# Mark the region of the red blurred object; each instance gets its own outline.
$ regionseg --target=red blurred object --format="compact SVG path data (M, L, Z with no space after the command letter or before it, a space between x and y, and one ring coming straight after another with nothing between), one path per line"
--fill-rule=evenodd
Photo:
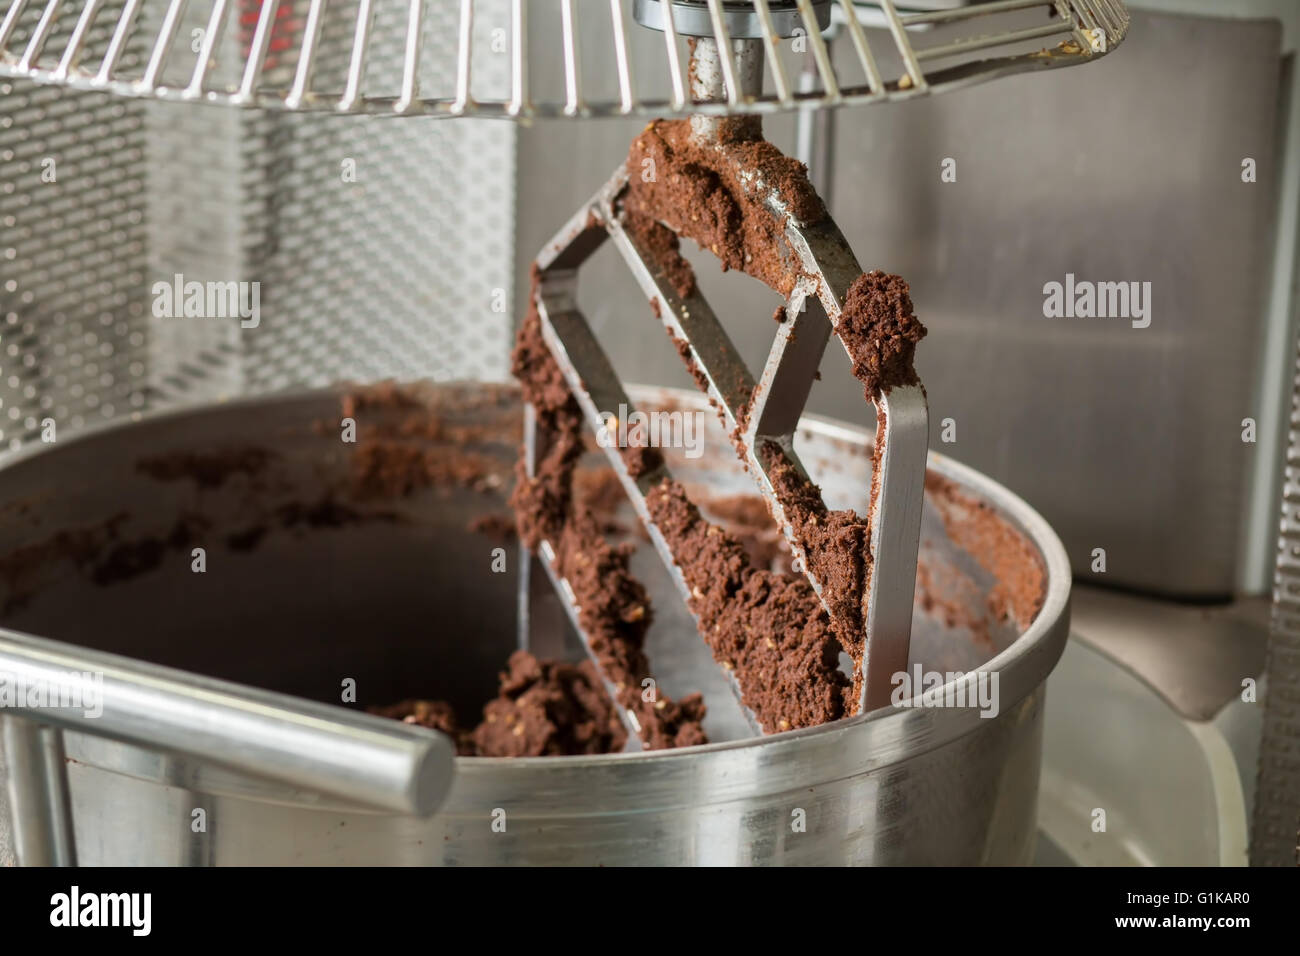
M267 71L278 65L279 60L277 55L292 47L294 35L301 26L301 19L295 17L293 0L281 0L276 12L264 66ZM241 0L239 8L239 38L242 54L246 59L250 51L254 34L264 6L264 0Z

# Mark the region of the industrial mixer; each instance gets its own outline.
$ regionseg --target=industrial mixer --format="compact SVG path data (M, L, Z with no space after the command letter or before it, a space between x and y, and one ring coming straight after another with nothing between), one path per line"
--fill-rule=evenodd
M1123 41L1128 15L1115 0L992 3L901 15L888 0L876 9L890 45L872 44L859 6L848 2L410 3L85 3L11 1L0 27L4 95L27 98L3 117L27 172L51 175L49 194L7 192L6 342L18 370L4 382L12 453L3 472L4 635L0 670L48 687L79 673L83 708L20 705L4 721L16 846L21 862L140 863L340 862L533 863L1029 862L1033 849L1044 683L1068 635L1069 566L1056 536L1030 508L991 480L934 453L924 465L924 394L911 381L884 395L879 428L838 425L798 414L855 268L844 241L810 238L791 215L789 242L809 247L768 369L738 390L709 359L728 359L698 300L675 294L649 269L654 307L708 382L710 395L608 388L585 409L593 419L622 397L707 422L700 457L660 449L705 514L752 492L758 440L781 439L833 509L901 515L875 524L868 561L887 586L863 588L856 702L832 723L765 723L732 699L733 678L709 656L665 566L631 556L656 618L646 640L655 686L646 704L703 692L709 744L636 753L534 757L452 757L455 741L423 728L357 712L408 698L453 699L462 715L482 706L527 614L525 639L576 660L587 642L564 637L565 590L536 587L528 560L497 540L517 444L537 423L503 379L508 353L510 263L492 248L493 217L509 214L509 190L467 197L435 187L408 117L685 116L700 131L798 109L800 141L817 178L816 142L831 132L822 107L902 101L989 78L1093 61ZM349 120L316 113L403 116L371 130L413 178L387 194ZM494 165L496 129L441 133L436 166ZM234 285L236 307L218 316L158 304L173 275L179 300L192 283ZM561 236L581 247L615 222L619 177ZM540 306L555 305L572 248L559 244L540 253ZM416 479L374 489L370 454L417 460ZM445 383L376 393L361 386L283 392L284 387L389 377ZM458 216L488 263L483 277L460 266ZM890 702L890 679L913 672L949 678ZM612 44L614 76L585 73L582 49ZM749 432L734 398L758 381L780 398L756 400ZM634 542L638 516L612 505L608 534ZM349 263L351 227L385 268ZM801 574L815 563L776 508ZM644 723L614 695L631 740ZM254 107L255 113L196 109L199 102ZM822 31L846 36L836 65ZM554 333L548 347L574 356L573 339ZM76 242L51 244L47 227L72 231ZM589 365L568 384L601 387ZM446 463L475 456L473 474ZM558 70L536 65L558 49Z

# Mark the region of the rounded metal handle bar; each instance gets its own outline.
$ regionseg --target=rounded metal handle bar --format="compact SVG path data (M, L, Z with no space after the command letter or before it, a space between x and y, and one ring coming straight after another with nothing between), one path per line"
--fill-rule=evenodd
M141 661L0 629L0 682L7 682L13 692L0 697L0 715L24 718L47 726L110 738L173 754L181 754L240 772L285 783L304 790L341 797L378 809L426 817L437 809L452 784L454 750L451 740L440 733L384 718L205 677Z

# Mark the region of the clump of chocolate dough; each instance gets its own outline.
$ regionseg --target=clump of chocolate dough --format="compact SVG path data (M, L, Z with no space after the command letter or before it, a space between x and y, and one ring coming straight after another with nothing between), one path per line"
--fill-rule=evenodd
M622 202L625 225L646 252L663 267L683 299L694 289L694 277L679 251L679 237L691 238L718 258L724 270L738 270L756 277L786 296L799 278L781 254L783 225L766 206L763 194L775 190L786 204L789 213L803 225L813 225L826 217L825 207L808 180L806 167L760 137L703 144L693 141L689 120L658 120L649 124L632 143L627 162L629 185ZM740 179L740 171L746 170L747 181Z
M791 573L791 556L789 546L780 530L775 527L764 500L758 494L709 495L702 504L709 516L741 543L755 568Z
M621 751L627 736L590 660L575 664L540 660L525 651L516 651L509 659L506 672L501 675L500 695L484 707L484 719L471 734L475 753L482 756L532 756L597 754Z
M853 374L863 383L865 397L872 402L894 387L917 384L919 380L913 365L916 346L927 330L914 314L908 284L899 276L873 271L859 276L851 285L843 301L841 318L835 330L848 349L853 363Z
M460 726L453 707L448 702L418 699L406 699L393 704L367 708L369 713L442 732L452 738L460 755L471 755L473 751L473 741Z
M453 738L459 755L508 757L598 754L621 751L627 734L590 661L575 664L541 660L521 649L510 656L506 670L500 674L499 695L484 707L482 720L473 730L460 728L453 708L444 701L408 700L389 706L372 708L370 712L440 731Z
M534 297L530 297L530 308L520 328L511 367L520 382L525 400L532 403L537 417L537 430L542 450L531 475L521 454L510 504L516 513L520 538L535 551L547 540L554 551L556 571L571 584L579 609L579 621L601 670L614 686L621 706L635 714L644 746L650 749L707 742L701 725L706 709L698 693L673 701L660 693L650 702L642 698L642 680L653 675L643 646L652 617L648 593L629 571L630 544L614 546L605 539L601 525L589 507L574 498L574 472L584 449L582 415L559 369L544 342Z
M754 568L740 541L703 517L677 481L665 480L646 496L651 516L669 544L691 592L689 605L698 622L699 631L721 665L736 674L744 702L767 732L817 725L843 716L848 682L838 669L840 645L816 594L804 577Z
M803 546L805 561L822 587L822 599L843 648L857 661L863 652L864 615L863 605L870 573L869 522L852 510L831 510L825 505L819 488L797 471L778 444L767 442L760 450L777 496L798 540Z

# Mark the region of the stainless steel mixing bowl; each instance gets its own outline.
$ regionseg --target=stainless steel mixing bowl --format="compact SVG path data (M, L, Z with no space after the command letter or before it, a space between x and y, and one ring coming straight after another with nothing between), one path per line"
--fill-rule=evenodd
M221 746L197 757L174 728L156 728L166 746L105 737L90 719L63 731L76 861L85 864L649 864L1024 863L1033 852L1045 680L1061 653L1068 633L1069 569L1061 543L1041 518L1006 489L960 464L932 453L929 467L996 511L1031 543L1047 575L1045 604L1027 630L995 624L983 638L917 607L911 663L942 671L983 669L998 674L999 713L987 718L971 707L890 708L822 727L740 740L725 685L651 554L633 565L650 586L658 618L648 646L661 688L673 695L700 688L710 702L710 745L678 751L522 759L456 758L450 792L430 817L375 808L292 779L290 771L257 777L210 759L212 753L252 752L267 745L236 725L203 728ZM265 705L309 715L313 731L347 744L357 718L339 704L342 681L355 680L359 707L413 696L450 698L466 718L495 693L495 673L515 646L515 550L504 574L490 570L493 540L468 528L472 517L503 511L504 486L427 488L384 507L388 517L353 522L281 523L251 543L237 533L251 509L266 513L346 481L354 447L338 441L339 389L155 415L7 457L0 471L0 626L0 672L16 648L119 655L172 668L203 697L200 675L254 688ZM796 446L831 507L864 506L870 483L870 429L807 419ZM260 484L159 480L138 466L152 456L253 446L274 452L274 475ZM670 457L674 470L695 489L720 496L751 490L712 415L702 458ZM928 502L922 550L932 568L976 582L964 597L973 615L985 613L991 578L951 541ZM430 387L446 422L496 407L516 416L518 396L510 389L475 385ZM114 521L107 548L126 547L132 574L106 574L75 548L49 546ZM193 574L189 548L166 545L180 515L198 516L208 571ZM695 393L637 388L637 403L700 410ZM506 464L516 453L515 434L475 446Z

